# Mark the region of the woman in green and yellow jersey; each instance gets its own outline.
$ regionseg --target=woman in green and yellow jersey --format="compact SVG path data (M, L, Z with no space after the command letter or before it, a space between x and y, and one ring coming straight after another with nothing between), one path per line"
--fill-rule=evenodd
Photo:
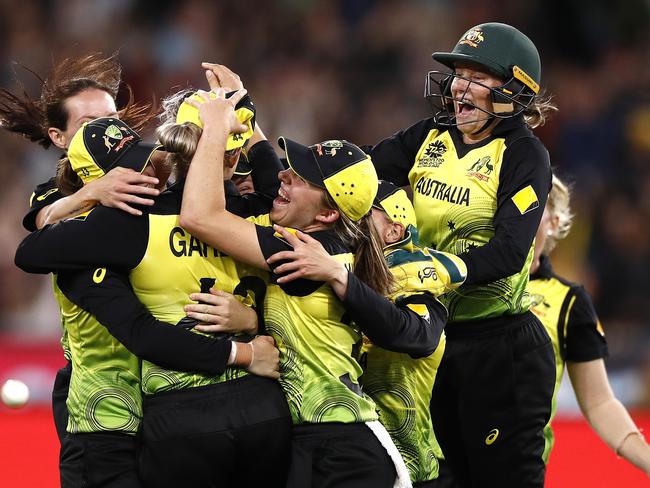
M385 425L405 463L414 487L436 486L440 451L434 436L429 409L432 389L445 344L443 329L446 323L447 311L436 297L461 285L466 277L465 263L455 255L418 247L414 209L405 192L386 181L380 181L379 190L372 209L372 217L384 245L384 254L395 281L387 299L361 284L345 269L327 255L317 242L301 232L295 236L280 230L295 250L278 253L270 259L270 263L289 261L278 266L275 271L286 275L280 279L284 282L299 276L327 281L342 300L350 316L364 333L362 387L377 402L381 422Z
M149 107L136 104L131 99L128 104L118 109L116 99L121 82L121 67L116 57L96 52L73 58L61 59L54 63L49 73L41 79L41 92L39 98L32 98L28 95L19 96L0 88L0 127L4 130L15 133L46 148L53 146L58 150L67 151L71 139L84 122L106 116L118 116L137 130L156 114ZM29 201L29 210L22 220L24 228L30 232L66 217L73 217L99 203L106 206L118 206L128 211L139 212L129 204L154 204L150 197L159 193L153 186L155 180L130 169L118 166L104 181L96 180L83 187L83 191L73 195L62 192L54 177L36 187ZM55 426L60 442L64 440L68 419L66 403L71 373L70 353L65 330L61 340L67 365L56 374L52 395L52 403Z
M486 23L475 26L463 34L451 52L436 52L432 56L452 71L428 73L427 96L435 105L435 114L368 149L380 177L401 186L411 185L421 245L458 255L465 262L468 271L465 284L442 299L449 309L446 347L433 390L431 412L435 432L451 469L462 486L543 487L545 468L543 430L550 416L554 376L553 350L547 332L529 309L526 287L533 250L533 241L552 181L548 153L531 129L541 124L552 107L541 94L541 61L533 41L516 29L506 24Z
M213 374L187 373L173 369L174 359L143 363L144 417L140 458L140 474L146 486L174 486L186 482L193 486L237 483L241 486L283 486L286 478L289 414L284 396L276 381L248 374L236 364L251 368L263 356L270 337L259 337L236 347L226 335L213 343L221 345L220 352L229 351L222 363L223 353L213 359ZM197 322L186 319L183 306L188 303L187 293L200 290L210 281L223 291L237 294L240 287L245 297L250 277L237 263L192 237L178 225L184 176L190 158L181 155L176 160L177 180L141 218L98 206L82 218L48 227L29 236L18 251L17 261L29 263L35 271L46 266L58 270L105 265L89 274L87 285L97 296L106 286L115 282L114 272L106 267L130 271L130 281L138 297L159 320L178 325L174 328L194 328ZM141 161L142 151L139 138L116 119L100 119L84 125L71 144L70 160L82 178L91 177L121 160ZM252 134L251 103L242 101L242 112ZM245 137L231 137L232 150L241 148ZM280 164L270 145L260 148L256 145L250 150L269 151ZM255 456L255 469L242 469L250 463L248 456ZM178 348L178 354L193 354L185 349ZM166 141L170 147L174 147L174 141ZM276 370L267 376L277 377ZM167 351L173 354L174 344Z
M225 135L238 127L231 102L223 98L223 90L216 89L217 99L199 105L204 130L189 171L181 216L181 224L200 239L236 259L262 269L270 269L266 259L277 252L290 249L290 245L272 228L272 222L307 232L322 243L327 252L350 267L354 264L355 271L362 279L383 290L389 285L390 277L368 214L378 186L376 173L369 158L358 147L345 141L333 140L307 147L281 137L279 143L286 152L289 169L279 172L280 187L269 216L247 220L229 212L225 206L221 172ZM265 301L265 324L280 349L281 376L280 381L288 400L293 421L292 438L292 464L288 486L299 488L308 486L367 487L393 487L396 472L387 451L371 429L378 427L376 407L373 401L361 391L359 380L362 370L357 360L362 334L350 323L343 306L330 287L320 281L300 280L287 284L279 283L277 274L272 274Z
M549 256L558 241L568 234L572 221L569 189L560 179L554 176L553 184L536 237L535 250L528 289L533 299L532 311L539 317L552 339L556 361L556 380L553 415L555 411L555 398L566 366L581 411L602 440L617 454L650 475L650 448L624 406L614 395L608 380L604 360L607 355L607 347L603 329L594 309L591 298L582 285L570 282L554 273ZM554 439L550 424L545 431L546 445L543 459L548 460Z

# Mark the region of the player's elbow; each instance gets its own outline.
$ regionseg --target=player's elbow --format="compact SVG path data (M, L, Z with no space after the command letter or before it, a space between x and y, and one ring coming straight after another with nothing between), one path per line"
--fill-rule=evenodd
M19 268L26 272L31 273L35 273L42 272L37 269L34 265L33 258L32 254L28 251L24 243L21 243L17 249L15 254L14 261L15 265Z
M179 217L179 225L184 229L193 235L199 237L208 219L200 212L190 209L183 208Z

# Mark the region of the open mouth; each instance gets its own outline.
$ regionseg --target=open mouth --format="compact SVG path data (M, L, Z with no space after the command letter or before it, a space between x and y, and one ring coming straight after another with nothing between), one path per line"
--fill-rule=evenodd
M456 104L456 115L462 117L467 117L474 113L476 111L476 107L470 103L461 102L457 101Z
M276 205L288 205L291 201L288 195L283 189L281 186L278 191L278 195L274 200L273 204Z

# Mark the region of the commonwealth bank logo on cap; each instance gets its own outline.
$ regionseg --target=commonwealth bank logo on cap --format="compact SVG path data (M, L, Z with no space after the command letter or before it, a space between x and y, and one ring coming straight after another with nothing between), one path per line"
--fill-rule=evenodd
M237 149L241 147L250 139L253 134L255 125L255 107L250 97L246 94L237 104L235 108L235 113L240 123L247 125L247 131L243 133L231 133L228 138L226 147L226 151ZM204 128L199 116L199 110L185 101L179 107L176 118L176 124L182 124L188 121L202 128ZM205 103L205 99L196 92L186 99L193 100L199 103ZM217 95L213 92L209 92L210 98L214 100ZM226 98L230 98L235 92L226 93Z
M304 180L327 191L342 212L353 221L357 221L369 212L378 189L378 178L370 157L357 146L344 140L329 140L307 147L280 136L277 143L285 150L287 162L290 168Z
M378 209L384 211L391 220L403 224L405 228L412 226L415 230L416 226L416 217L414 208L406 192L392 183L380 179L377 193L372 206Z
M142 173L154 152L163 146L159 144L144 143L138 134L122 121L116 118L100 118L83 124L72 139L68 151L68 158L73 169L85 184L104 175L113 168L119 166L132 169Z

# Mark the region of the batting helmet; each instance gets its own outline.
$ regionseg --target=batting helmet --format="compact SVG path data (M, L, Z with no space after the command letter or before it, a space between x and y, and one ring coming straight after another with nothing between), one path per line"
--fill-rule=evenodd
M451 52L435 52L431 57L453 70L457 62L464 61L480 66L504 81L501 86L490 88L495 110L486 112L492 117L509 118L521 114L531 103L540 90L541 74L541 64L538 50L528 37L512 26L500 23L484 23L471 28L462 36ZM450 91L451 83L457 75L452 72L430 71L427 76L424 96L435 106L434 116L437 122L443 125L455 125L453 110L453 101Z

